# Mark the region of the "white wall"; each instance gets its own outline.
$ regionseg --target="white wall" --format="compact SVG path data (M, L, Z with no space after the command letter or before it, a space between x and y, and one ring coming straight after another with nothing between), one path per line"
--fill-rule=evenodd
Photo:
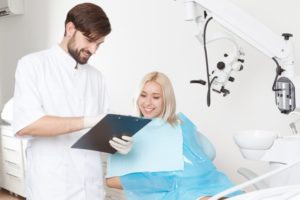
M238 40L246 52L246 58L245 69L235 76L236 80L234 84L230 84L231 94L225 98L214 93L212 95L212 103L210 109L206 105L206 87L188 84L191 79L205 78L205 61L202 47L193 36L193 26L184 21L184 10L183 1L161 0L113 0L95 1L104 8L111 20L113 30L91 61L96 66L106 75L111 98L111 106L114 110L124 113L132 112L132 96L139 81L145 73L156 70L166 73L173 80L178 102L178 111L182 111L192 119L198 125L199 129L211 139L217 150L216 165L225 172L235 181L239 182L243 180L235 172L239 166L248 166L259 172L265 171L266 165L244 160L233 142L232 135L239 130L250 129L265 129L277 131L282 134L290 134L288 117L279 113L274 102L274 95L271 89L275 73L275 65L272 60L243 41ZM66 12L74 5L82 1L77 0L69 1L52 0L47 1L27 0L27 10L24 16L4 19L0 19L0 42L6 47L0 49L1 82L2 99L7 99L12 92L12 76L17 58L26 53L53 45L61 40L64 29L63 24ZM298 1L294 0L279 1L263 0L232 0L238 5L259 19L276 33L289 32L293 33L295 48L299 49L300 28L295 21L300 17ZM229 50L226 43L208 45L211 66L218 56L223 55L223 50ZM223 30L216 23L210 23L208 33L218 30ZM296 53L296 63L300 63Z
M12 97L13 93L14 81L14 75L17 62L19 58L28 53L35 51L40 50L45 47L47 43L48 33L48 25L47 21L49 21L48 16L48 1L31 0L29 1L25 0L24 5L26 15L21 15L5 17L0 17L0 42L1 46L0 51L0 112L2 109L3 105L8 99Z

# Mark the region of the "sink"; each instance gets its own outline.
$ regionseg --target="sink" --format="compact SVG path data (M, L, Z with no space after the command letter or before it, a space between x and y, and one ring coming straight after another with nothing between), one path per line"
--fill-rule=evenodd
M266 130L243 130L245 131L240 131L235 134L234 135L234 140L240 149L242 155L247 159L255 160L259 159L265 154L266 150L270 149L274 142L277 137L277 135L275 132Z

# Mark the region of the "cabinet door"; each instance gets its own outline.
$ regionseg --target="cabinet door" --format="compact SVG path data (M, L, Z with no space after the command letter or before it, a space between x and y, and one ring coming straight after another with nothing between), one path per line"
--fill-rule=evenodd
M5 172L4 170L3 183L3 188L7 189L7 190L19 195L24 196L25 196L24 181L24 179L20 177L16 176L13 174L9 172Z
M23 166L23 160L21 140L6 136L2 136L2 146L3 160L6 160L17 164L21 166Z
M2 187L13 193L23 196L25 195L24 182L24 161L23 154L22 141L19 139L12 136L12 131L11 127L7 126L2 126L1 129L1 145L2 161L1 159L2 165Z

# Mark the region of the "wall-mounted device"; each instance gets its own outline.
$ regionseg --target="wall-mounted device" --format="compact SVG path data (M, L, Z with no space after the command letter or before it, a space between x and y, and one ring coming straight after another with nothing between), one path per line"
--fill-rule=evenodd
M24 0L0 0L0 17L8 16L13 15L23 14L24 12Z

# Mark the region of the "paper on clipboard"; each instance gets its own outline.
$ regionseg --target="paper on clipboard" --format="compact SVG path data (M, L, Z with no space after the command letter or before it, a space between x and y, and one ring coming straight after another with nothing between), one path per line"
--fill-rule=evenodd
M131 136L133 135L141 129L151 121L151 119L148 119L130 116L111 114L107 114L103 119L92 128L75 143L70 148L75 148L92 150L104 152L108 153L112 153L112 154L116 152L116 150L110 146L109 141L114 137L120 138L124 135Z

